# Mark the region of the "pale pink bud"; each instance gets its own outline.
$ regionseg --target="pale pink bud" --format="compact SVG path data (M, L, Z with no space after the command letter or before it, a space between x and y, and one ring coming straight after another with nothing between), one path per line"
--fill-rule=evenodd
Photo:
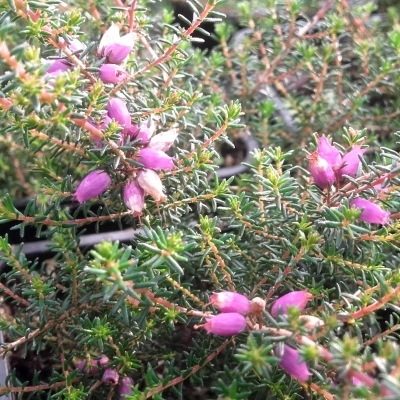
M82 42L75 38L71 40L68 46L69 50L74 53L79 52L81 52L86 49L86 45L82 43Z
M278 314L287 315L288 313L288 307L295 307L302 311L306 308L308 300L313 297L305 290L302 291L294 291L282 296L275 301L272 306L270 310L271 315L275 318Z
M123 197L124 201L127 206L132 212L134 216L140 216L144 207L144 190L140 187L136 181L130 181L124 188L123 193Z
M380 207L372 202L362 198L357 198L350 201L350 206L354 207L358 209L363 209L359 217L363 221L371 223L375 223L384 225L390 223L390 212L385 211Z
M286 372L294 378L301 382L306 382L309 378L311 374L305 362L301 361L299 352L291 347L285 344L284 347L283 354L279 363L280 367Z
M113 385L113 386L117 385L119 380L119 376L118 372L114 369L110 368L107 368L104 372L104 373L101 380L103 383Z
M156 202L163 202L167 199L163 192L163 186L161 180L156 172L150 169L140 170L137 176L137 181L140 187L144 190L146 194L148 194L153 197Z
M118 122L121 126L126 127L131 127L131 118L125 102L125 101L119 98L111 98L107 105L108 116Z
M298 317L300 318L298 319L304 322L304 328L311 331L312 330L313 330L316 328L321 327L325 324L324 323L320 318L310 315L302 315Z
M226 313L238 313L244 315L248 314L250 311L250 302L248 298L244 295L233 292L224 291L222 292L214 293L210 298L212 304L218 308L221 312Z
M95 170L90 173L82 180L77 189L74 195L79 203L84 203L83 202L92 198L96 197L104 192L109 186L111 182L111 178L105 171L101 170Z
M259 297L256 297L251 300L251 313L256 315L260 315L265 310L266 302L265 300Z
M148 147L141 149L138 153L137 161L144 165L146 168L158 170L173 170L175 167L173 163L173 158L168 156L167 154L162 151L158 150Z
M100 68L99 74L99 78L105 83L111 83L113 84L121 82L128 76L128 74L125 69L115 64L103 64Z
M327 162L332 168L341 164L342 159L339 150L335 148L325 136L323 136L318 139L318 143L317 152L320 157L327 161Z
M118 393L122 396L118 397L121 399L119 400L123 400L127 399L122 395L128 395L133 393L132 388L134 384L132 379L130 377L126 377L122 379L118 388Z
M178 130L174 128L165 132L163 132L154 136L150 139L149 147L159 150L163 151L167 151L172 145L178 136Z
M245 330L247 324L244 316L238 313L223 313L215 316L211 318L206 319L207 322L202 326L206 329L207 333L212 333L221 336L229 336L236 335L240 333Z
M329 165L327 161L318 154L318 152L314 152L306 158L309 160L309 170L314 180L316 185L322 189L326 188L330 186L334 183L335 179L335 174L333 168Z
M353 177L356 175L360 164L360 160L358 156L364 154L365 150L360 148L359 146L355 145L352 150L343 157L342 162L343 167L337 170L338 179L342 179L343 175L347 175Z

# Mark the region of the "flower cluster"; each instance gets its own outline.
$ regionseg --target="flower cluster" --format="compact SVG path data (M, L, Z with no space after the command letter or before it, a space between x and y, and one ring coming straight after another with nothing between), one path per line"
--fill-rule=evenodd
M119 98L111 98L107 105L107 114L100 128L104 128L113 120L117 122L122 128L121 135L119 142L124 143L132 140L137 141L137 146L139 149L134 156L136 161L144 167L133 172L134 177L129 179L123 190L123 199L125 203L132 212L134 216L140 216L145 205L144 200L145 194L149 194L157 202L163 202L166 198L163 191L163 185L156 171L163 170L172 170L175 168L173 158L164 153L172 146L178 135L178 131L174 129L152 136L155 130L155 125L144 122L138 125L132 125L130 115L125 101ZM76 199L81 203L97 196L107 190L111 182L111 178L109 174L103 170L97 170L92 172L84 178L78 187L75 193ZM99 141L94 143L101 147L101 142Z
M312 153L307 157L309 161L309 169L316 185L322 189L328 188L336 182L339 183L343 181L346 176L355 177L358 171L360 164L360 157L366 150L355 144L352 149L342 157L338 149L333 146L326 136L318 137L318 143L317 150ZM372 202L363 198L358 197L350 201L351 206L362 210L359 218L365 222L382 224L383 225L388 224L390 220L390 213L384 210L380 207Z

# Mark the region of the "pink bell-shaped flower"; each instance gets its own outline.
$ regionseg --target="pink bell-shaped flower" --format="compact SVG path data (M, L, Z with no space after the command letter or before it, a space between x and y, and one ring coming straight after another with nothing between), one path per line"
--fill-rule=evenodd
M133 380L129 377L124 377L121 381L119 385L118 390L119 395L121 395L119 398L121 400L126 400L126 397L122 395L127 395L134 393L132 391L133 384L134 386Z
M300 355L298 351L289 346L285 344L284 347L283 353L281 357L279 364L282 369L294 378L301 382L306 382L309 378L311 374L305 362L300 360Z
M140 187L136 181L130 181L124 188L123 193L123 197L124 201L127 206L132 212L134 216L140 216L145 205L144 198L144 190Z
M101 381L106 384L112 385L114 386L118 384L119 379L119 375L117 371L115 369L111 368L107 368L104 372Z
M158 150L148 147L141 149L138 153L137 161L144 165L146 168L158 170L173 170L175 167L173 163L173 158L168 156L167 154L160 150Z
M125 102L125 101L119 98L111 98L107 105L108 116L116 121L123 127L131 127L131 118Z
M294 291L282 296L275 301L272 306L270 310L271 315L275 318L280 314L283 315L288 315L288 307L297 307L300 311L304 310L310 298L313 296L305 290L302 291Z
M132 32L120 37L120 31L117 25L113 24L105 33L100 41L97 54L99 58L106 57L108 63L117 64L122 63L128 56L132 50L134 46L136 39L136 34Z
M360 214L359 218L363 221L371 223L375 223L384 225L389 224L390 220L390 212L387 212L377 205L363 198L357 198L350 201L350 206L354 207L358 209L363 209L362 213Z
M150 169L145 169L138 172L137 178L137 182L142 189L143 189L145 193L150 195L157 202L163 202L167 199L163 191L164 187L163 186L160 178L156 172Z
M100 68L99 74L99 78L101 79L103 83L109 83L113 84L121 82L128 76L128 74L125 69L115 64L103 64Z
M247 315L250 311L250 302L247 296L238 293L226 291L214 293L210 298L212 304L218 308L222 313L238 313L243 315Z
M245 330L247 324L244 316L238 313L225 313L219 314L211 318L206 318L206 323L200 326L205 328L208 333L212 333L221 336L229 336L236 335L240 333Z
M342 162L342 166L338 169L337 169L336 173L339 178L339 180L342 179L343 175L347 175L353 177L356 175L360 164L360 160L358 155L362 155L365 151L365 149L361 149L359 146L355 145L352 150L343 157Z
M95 170L90 173L82 180L77 189L74 195L80 204L89 199L96 197L106 191L109 186L111 182L111 178L105 171L101 170Z
M160 133L154 136L150 139L149 147L162 151L167 151L172 145L176 139L178 135L178 130L174 128L169 130L165 132Z
M319 156L326 160L329 165L333 168L340 165L342 159L339 150L334 147L330 142L327 137L323 136L318 139L318 143L317 152Z
M316 185L322 189L324 189L330 186L334 183L335 179L335 174L333 169L325 159L320 156L318 152L313 152L312 154L307 156L307 158L309 161L309 170L314 180Z

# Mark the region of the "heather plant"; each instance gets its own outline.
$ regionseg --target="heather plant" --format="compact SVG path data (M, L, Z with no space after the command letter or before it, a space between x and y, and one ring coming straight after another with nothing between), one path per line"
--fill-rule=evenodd
M0 355L10 365L0 393L23 399L196 399L400 399L399 302L399 172L400 26L397 5L346 1L305 2L290 0L228 2L228 8L219 0L185 2L188 11L175 18L173 4L146 0L52 1L9 0L0 2L0 218L1 328L4 338ZM214 49L203 49L206 23L213 26Z

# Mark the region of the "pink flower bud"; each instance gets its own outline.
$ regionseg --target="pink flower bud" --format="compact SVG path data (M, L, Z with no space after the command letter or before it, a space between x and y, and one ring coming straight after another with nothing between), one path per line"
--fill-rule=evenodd
M125 69L115 64L103 64L100 68L99 74L99 78L105 83L111 83L113 84L121 82L128 76L128 74Z
M148 194L153 197L156 202L163 202L167 199L163 192L163 186L161 181L157 173L150 169L146 169L140 171L137 176L137 182L142 189Z
M140 150L138 153L137 161L144 165L146 168L158 170L173 170L175 167L173 163L173 158L168 156L167 154L162 151L148 147Z
M256 315L260 315L265 310L266 302L265 300L259 297L256 297L251 300L251 313Z
M136 181L132 181L124 187L123 193L123 197L124 201L127 206L132 212L134 216L140 216L144 207L144 190L140 187Z
M117 385L119 380L119 376L118 372L114 369L110 368L107 368L104 372L104 373L101 380L103 383L113 385L113 386Z
M134 46L136 39L136 34L132 32L120 37L119 33L119 29L117 25L112 25L106 32L103 36L100 42L98 50L98 58L106 57L108 63L117 64L122 63L128 56L132 50Z
M130 127L131 125L131 118L125 102L125 101L119 98L111 98L107 106L107 108L108 116L118 122L121 126L126 127Z
M48 74L53 73L59 71L66 71L72 68L73 67L71 63L67 62L69 61L65 59L58 59L53 61L52 65L48 68L47 72Z
M133 380L129 377L124 377L121 381L119 386L118 389L118 393L121 395L128 395L133 393L132 388L133 384L134 386ZM124 400L126 399L125 396L120 396L120 400Z
M238 313L223 313L215 316L211 318L206 319L207 322L202 326L206 329L207 333L212 333L221 336L229 336L236 335L242 332L246 327L246 320L244 316Z
M111 182L111 178L105 171L101 170L95 170L90 173L82 180L77 189L74 195L80 204L89 199L93 198L99 195L105 191L109 186Z
M334 183L335 179L335 174L333 168L329 165L327 161L318 154L318 152L314 152L306 158L309 160L309 170L314 180L316 185L322 189L326 188L330 186Z
M355 145L351 151L344 156L342 160L342 164L343 166L337 170L337 174L340 180L344 176L342 175L346 175L354 177L357 173L360 164L360 160L358 156L358 155L362 155L365 151L365 149L361 149L359 146Z
M82 42L75 38L76 39L71 40L68 47L69 48L71 52L75 53L77 52L81 52L86 49L86 45L82 43Z
M178 133L177 129L172 129L165 132L163 132L154 136L150 139L149 147L159 150L163 151L167 151L172 145L176 139L178 135Z
M297 307L301 311L305 310L308 300L313 297L305 290L302 291L297 291L291 292L277 299L273 304L270 310L271 315L275 318L280 314L283 315L288 315L288 307Z
M300 356L298 351L285 344L284 347L283 354L279 363L280 367L286 372L294 378L301 382L307 381L311 375L305 362L300 361Z
M360 214L359 218L363 221L371 223L375 223L384 225L390 223L390 212L385 211L377 205L365 199L361 198L357 198L350 201L350 205L358 209L363 209L362 213Z
M317 152L320 157L327 161L327 162L332 168L341 164L342 159L339 150L335 148L325 136L323 136L318 139L318 143Z
M83 360L77 363L76 368L80 370L86 375L92 375L97 373L98 371L98 365L97 360L90 359L90 363L87 363L87 360Z
M250 302L248 298L244 295L233 292L223 291L224 292L215 293L210 297L211 303L217 307L223 313L238 313L244 315L248 314L250 311Z
M102 355L98 360L98 365L103 368L104 367L109 364L110 360L109 359L106 355Z

